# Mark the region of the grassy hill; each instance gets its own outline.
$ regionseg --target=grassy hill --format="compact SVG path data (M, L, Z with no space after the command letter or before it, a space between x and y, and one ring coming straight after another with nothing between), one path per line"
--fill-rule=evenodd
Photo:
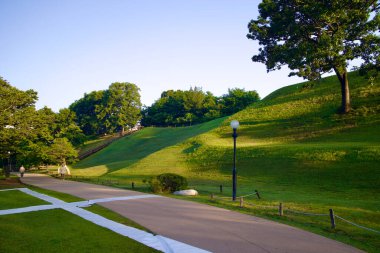
M200 192L201 196L192 200L208 202L207 197L210 193L218 193L221 183L224 187L224 196L231 196L232 141L229 123L232 119L240 120L241 126L238 130L237 151L238 191L239 196L251 193L255 189L260 190L263 200L247 199L248 203L259 205L274 205L283 202L287 208L303 211L325 213L331 207L338 214L363 225L380 230L380 83L370 84L356 73L349 75L353 110L347 115L341 115L337 113L340 103L340 88L335 76L325 78L318 82L307 82L285 87L274 92L261 101L229 118L223 118L200 125L184 128L148 128L115 142L107 148L75 165L73 171L74 175L98 176L117 179L124 185L129 185L133 180L143 190L147 187L142 184L142 179L165 172L173 172L183 175L189 179L190 185ZM304 228L351 244L374 253L380 246L379 234L362 230L340 223L337 230L330 230L327 218L322 221L290 214L280 218L275 215L276 210L268 211L258 207L241 210ZM229 208L236 208L232 203L212 203Z

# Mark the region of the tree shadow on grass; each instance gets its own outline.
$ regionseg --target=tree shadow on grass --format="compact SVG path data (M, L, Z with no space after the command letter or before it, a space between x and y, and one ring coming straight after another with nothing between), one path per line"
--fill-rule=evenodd
M205 123L189 127L165 128L146 128L132 135L128 136L116 141L106 148L83 160L74 165L73 168L78 169L83 169L98 166L106 166L108 170L108 173L121 169L126 168L146 157L164 148L178 144L189 138L202 134L218 127L226 118L221 118Z

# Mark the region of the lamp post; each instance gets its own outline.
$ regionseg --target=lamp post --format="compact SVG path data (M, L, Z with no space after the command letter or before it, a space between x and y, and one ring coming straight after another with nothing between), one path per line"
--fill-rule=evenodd
M236 190L237 184L236 165L236 146L237 130L238 126L239 128L239 123L237 120L233 120L230 124L233 130L233 135L232 135L234 143L234 147L233 162L232 178L233 184L232 200L235 201L236 199Z
M8 151L8 168L6 172L6 177L8 178L10 174L11 169L10 160L11 153L12 152Z

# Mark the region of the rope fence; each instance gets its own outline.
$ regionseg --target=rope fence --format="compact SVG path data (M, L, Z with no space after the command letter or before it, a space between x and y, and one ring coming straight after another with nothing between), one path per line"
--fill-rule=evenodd
M97 184L105 185L110 186L126 187L131 189L135 189L137 184L133 181L126 182L122 180L120 181L116 179L109 178L95 177L77 176L67 175L63 178L58 174L56 173L50 173L50 177L51 176L58 178L81 182L89 182ZM127 186L129 183L130 187Z
M380 235L380 231L366 227L355 223L347 220L337 215L335 215L335 217L343 221L345 221L345 222L357 227L370 231L377 233L379 233Z
M302 212L288 209L285 210L288 212L293 213L301 215L312 216L329 216L329 214L325 214L311 213Z
M336 218L345 222L353 226L369 231L380 234L380 231L360 225L335 214L334 213L333 209L329 209L329 213L316 213L304 212L288 209L290 208L284 209L283 204L284 203L279 203L279 205L277 206L260 205L249 203L244 201L244 197L245 198L256 194L259 199L261 197L255 189L255 192L238 197L235 199L239 200L239 205L242 209L245 206L251 206L249 207L259 208L278 209L278 212L279 216L284 216L284 212L289 213L300 215L310 216L323 217L330 216L331 227L334 229L336 228L335 218ZM229 201L233 202L232 197L230 197L218 196L212 193L210 196L211 200L218 200Z

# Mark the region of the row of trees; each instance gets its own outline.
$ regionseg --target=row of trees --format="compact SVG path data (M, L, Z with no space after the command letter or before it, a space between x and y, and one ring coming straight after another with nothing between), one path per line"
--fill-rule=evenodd
M73 160L78 155L73 145L80 145L84 140L84 136L81 130L75 123L75 114L68 109L64 109L57 113L46 107L39 110L35 110L35 104L37 100L37 93L32 90L22 91L10 85L7 81L0 77L0 143L0 156L3 166L8 174L9 163L17 162L18 166L22 164L29 167L44 164L55 163L60 163Z
M128 83L112 83L107 90L90 92L67 108L63 109L56 113L47 107L36 111L35 104L38 98L37 93L32 90L22 91L10 85L7 81L0 77L0 128L0 157L2 161L2 166L8 175L10 164L23 165L27 167L39 166L43 164L56 164L76 161L77 153L76 148L92 135L124 131L124 127L134 126L141 117L141 106L139 90L136 85Z
M203 92L201 88L195 87L186 91L178 90L169 90L162 93L160 98L149 107L144 108L142 111L142 118L141 123L145 126L152 126L150 125L162 126L190 125L207 121L220 117L232 114L243 109L249 105L259 100L259 96L256 91L247 91L237 88L228 90L228 94L218 97L214 96L211 92Z

